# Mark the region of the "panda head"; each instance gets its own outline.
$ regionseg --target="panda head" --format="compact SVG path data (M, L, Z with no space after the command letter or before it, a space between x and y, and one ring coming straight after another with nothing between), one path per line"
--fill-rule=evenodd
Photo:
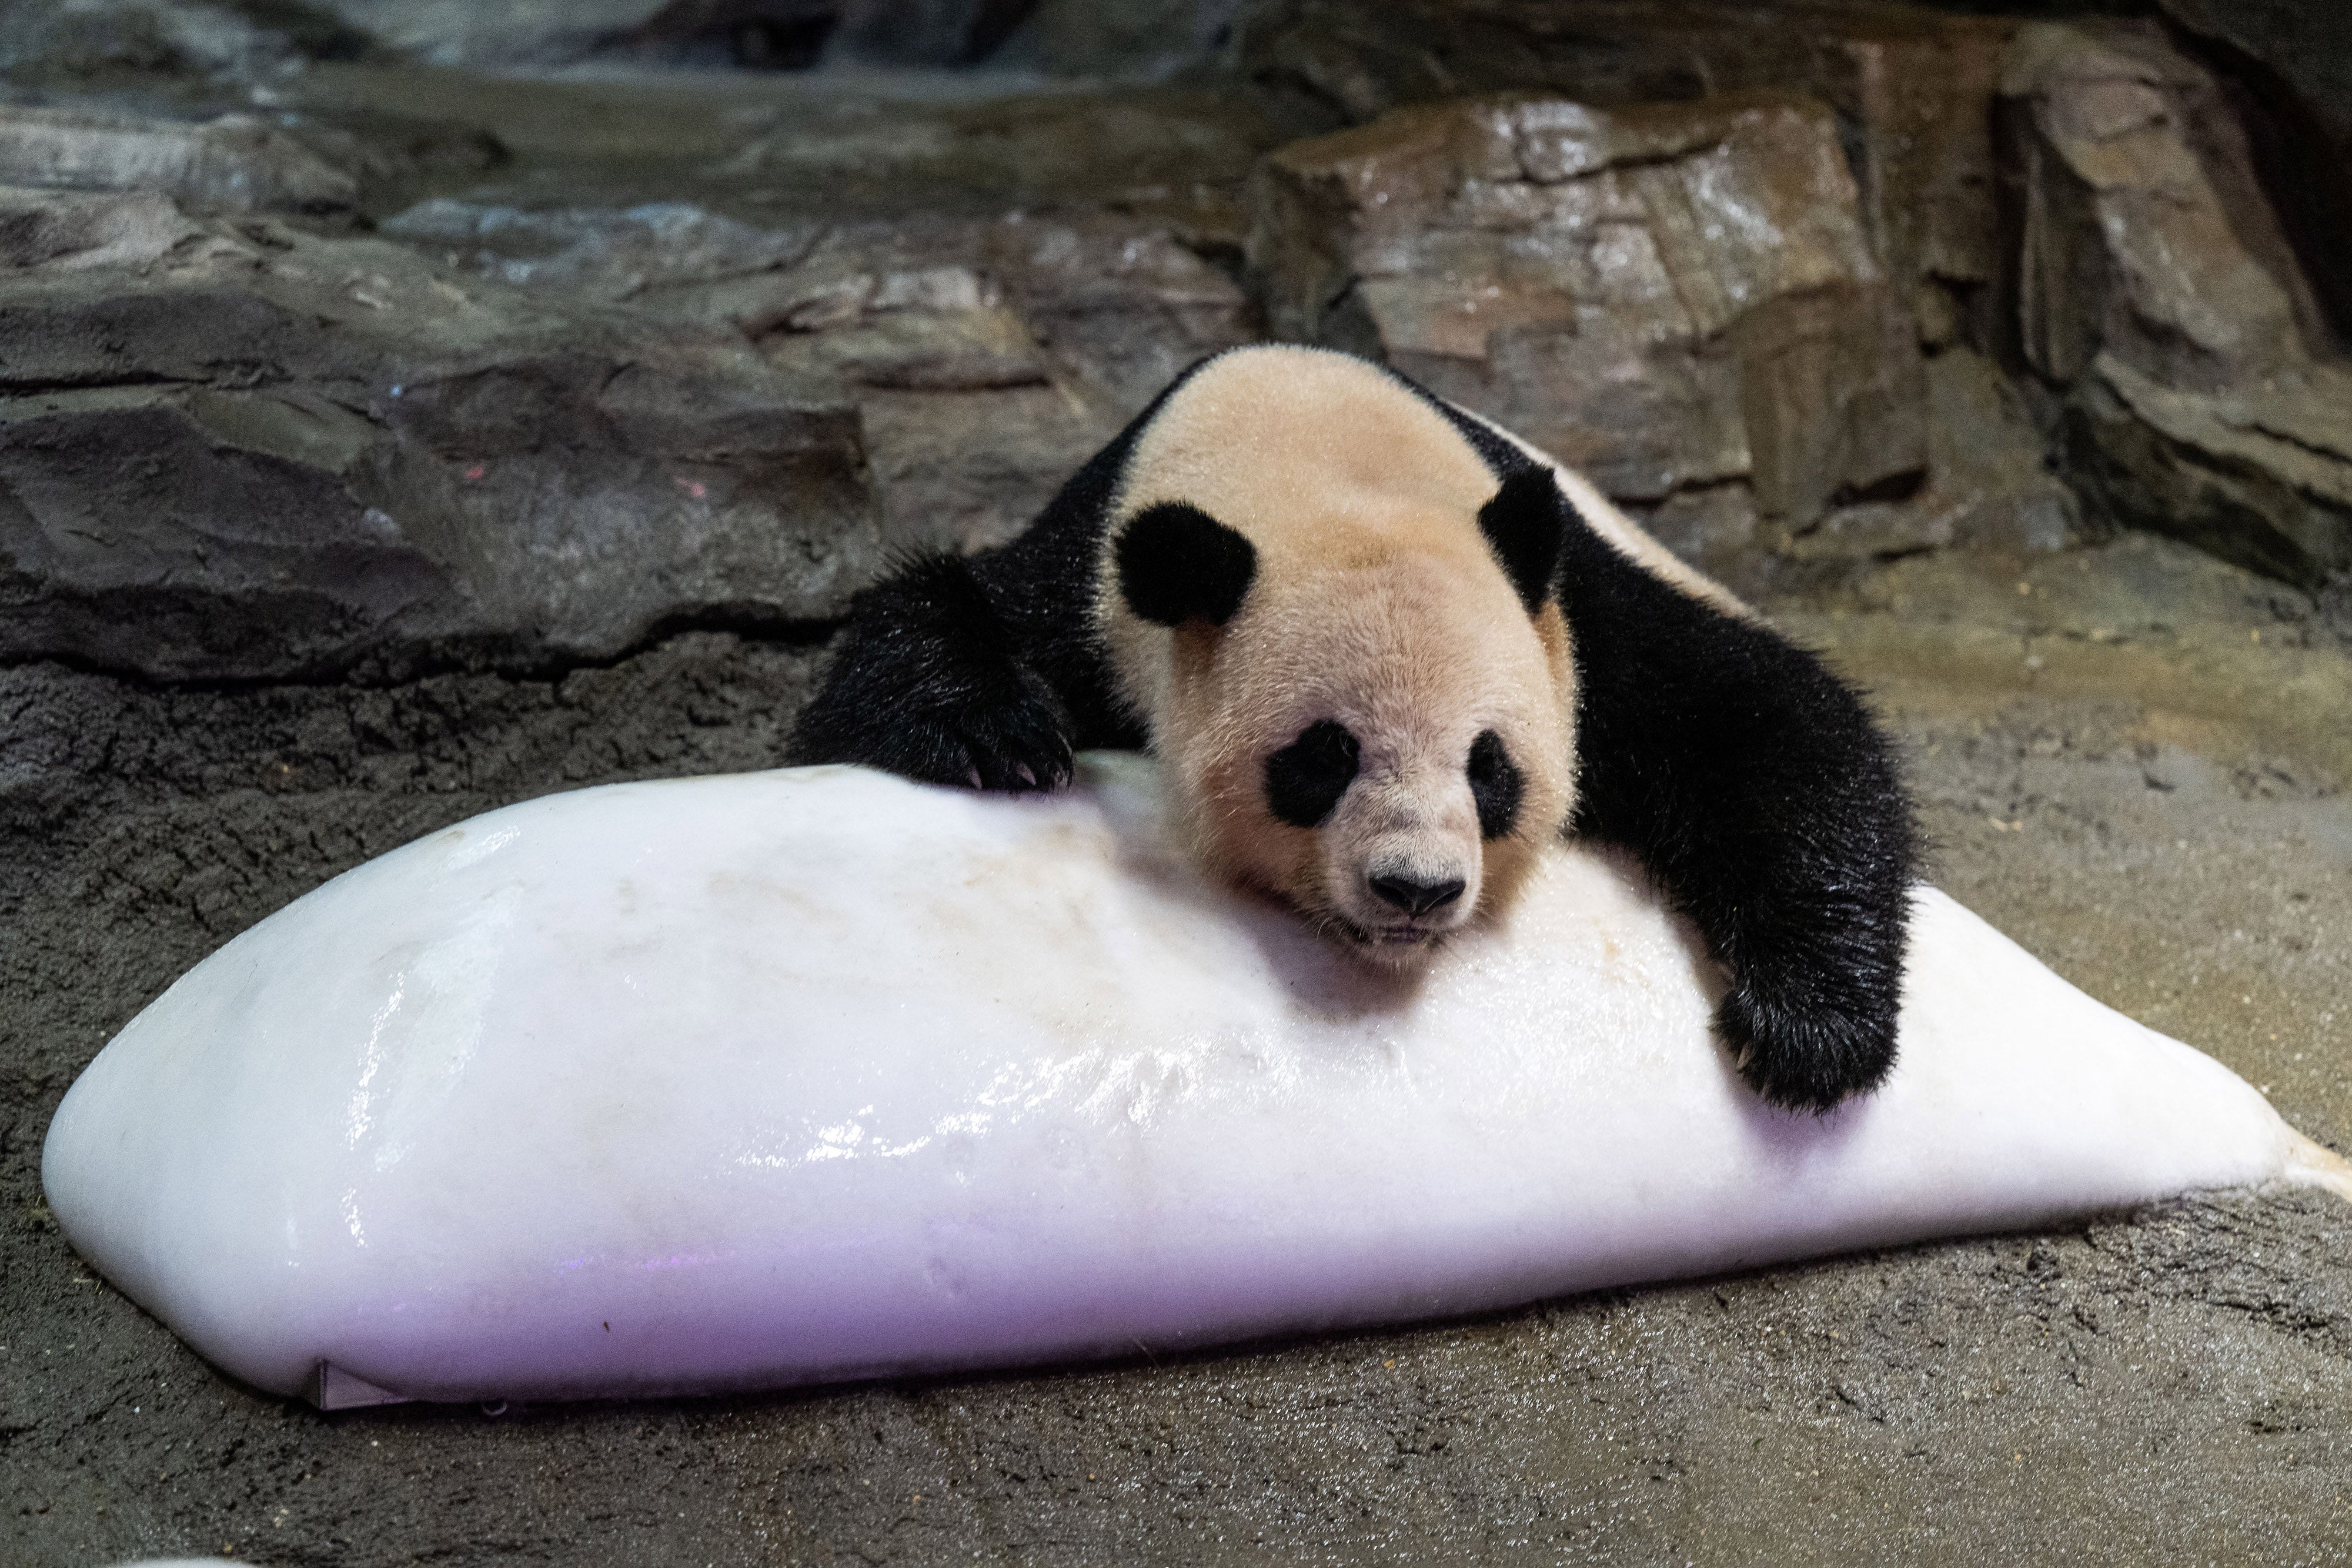
M1538 467L1496 483L1482 473L1477 495L1417 495L1383 508L1352 506L1318 518L1309 494L1292 487L1282 525L1245 528L1191 501L1162 501L1133 509L1112 540L1113 650L1150 730L1179 820L1199 857L1220 874L1278 895L1343 946L1375 963L1405 967L1425 959L1447 936L1506 905L1540 846L1562 831L1573 800L1573 668L1553 586L1566 508L1550 472Z

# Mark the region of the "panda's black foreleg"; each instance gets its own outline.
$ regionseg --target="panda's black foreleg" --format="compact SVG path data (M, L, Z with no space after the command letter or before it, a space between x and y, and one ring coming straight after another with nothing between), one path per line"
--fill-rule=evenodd
M1003 790L1053 789L1066 784L1072 772L1072 723L1065 704L1051 684L1036 670L967 559L937 554L919 559L857 597L824 685L800 716L788 755L794 763L858 763L919 780Z
M1916 837L1909 801L1892 747L1853 693L1816 658L1762 627L1714 610L1613 560L1589 559L1580 573L1571 553L1564 596L1577 643L1580 683L1579 830L1630 847L1700 932L1730 978L1717 1022L1739 1070L1762 1098L1784 1107L1822 1111L1880 1084L1895 1061Z

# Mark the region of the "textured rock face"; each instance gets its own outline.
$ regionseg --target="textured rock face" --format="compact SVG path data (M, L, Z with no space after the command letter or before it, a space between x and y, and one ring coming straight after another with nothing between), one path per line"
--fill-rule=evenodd
M1967 294L1999 278L2000 254L1989 109L2011 19L1950 16L1889 5L1819 3L1750 6L1678 4L1668 0L1535 0L1512 5L1420 0L1370 6L1355 0L1276 0L1252 9L1236 45L1242 66L1256 78L1303 89L1361 121L1396 107L1505 89L1541 89L1598 106L1617 107L1757 89L1801 92L1833 109L1857 184L1857 214L1892 283L1921 310L1923 330L1938 342L1952 336Z
M2004 68L2002 87L2016 145L2024 211L2019 290L2023 350L2036 370L2059 382L2077 380L2104 349L2147 372L2186 385L2223 386L2303 358L2315 313L2230 118L2214 104L2215 87L2205 74L2146 33L2034 26L2021 32Z
M2101 516L2154 524L2297 581L2343 567L2342 385L2324 312L2264 195L2229 93L2146 27L2054 28L1843 0L1764 8L1651 0L1211 0L1103 16L1038 6L1013 42L1017 61L1137 70L1223 47L1240 73L1147 88L990 95L676 74L466 87L463 76L387 63L305 67L328 54L545 61L586 53L724 62L745 37L822 20L845 51L903 24L906 57L948 57L1013 14L977 0L919 6L725 0L502 5L342 0L329 13L68 0L0 14L0 64L56 106L0 108L0 181L173 199L11 198L0 305L28 328L0 346L11 447L0 459L14 649L191 674L312 671L362 658L600 656L677 620L800 621L826 614L889 547L980 547L1007 538L1171 376L1197 357L1274 331L1373 353L1580 464L1682 553L1752 586L1782 558L1853 559L1975 543L2054 549L2074 531L2078 483ZM407 207L371 240L239 227L231 213L348 222ZM103 109L64 101L59 87L136 80ZM132 99L187 119L126 116Z
M294 37L285 28L263 25L232 6L205 4L201 0L43 0L0 8L0 70L60 81L124 72L166 72L228 79L273 75L299 68L309 53L345 51L359 42L294 6L282 7L278 19L293 25Z
M1873 255L1829 111L1801 98L1750 95L1613 111L1526 95L1398 110L1366 127L1292 145L1268 159L1256 189L1251 244L1276 334L1371 353L1589 471L1613 497L1650 503L1729 482L1747 486L1763 515L1802 528L1841 497L1915 483L1925 467L1924 375L1910 316Z
M1087 77L1160 77L1220 57L1237 22L1251 7L1246 0L1125 0L1109 5L1097 0L1038 0L998 57L1017 65L1033 65L1057 74Z
M828 44L866 60L943 67L969 62L990 54L1029 8L1016 0L509 0L491 5L474 0L324 0L326 9L389 48L430 64L490 67L542 66L614 55L797 69L814 64Z
M1328 118L1219 83L1104 89L1018 92L994 99L932 101L905 97L852 115L802 111L777 115L712 172L725 188L760 189L803 210L847 216L921 213L996 216L1013 208L1066 213L1108 206L1129 211L1175 213L1212 226L1231 226L1224 209L1259 156L1297 135L1328 129Z
M2213 81L2147 30L2034 26L2021 32L2003 68L2003 124L2022 222L2017 302L2022 354L2036 372L2068 393L2083 475L2117 517L2177 533L2254 569L2307 582L2352 566L2352 402L2344 369L2327 362L2328 329L2254 172L2238 123L2217 104Z
M2102 354L2078 392L2074 420L2083 440L2085 476L2119 516L2181 536L2220 556L2287 580L2313 583L2352 568L2352 371L2341 365L2301 364L2221 392L2184 392L2147 377L2120 358Z
M0 184L80 189L159 191L212 210L330 213L350 208L357 199L358 184L349 173L326 162L293 138L248 115L226 115L205 123L185 123L120 115L0 106Z
M1066 222L1027 220L849 231L834 237L737 321L772 358L787 364L824 367L855 385L892 541L974 549L1003 540L1025 526L1061 485L1174 375L1199 358L1256 338L1255 315L1238 286L1162 231L1114 218Z
M791 622L833 614L879 558L853 410L830 391L771 364L728 337L591 305L544 306L496 284L453 285L404 249L378 241L325 240L260 224L231 231L189 217L160 195L61 197L11 191L0 203L0 657L63 656L163 677L280 676L336 668L369 655L396 665L421 656L536 661L614 655L667 622L722 618Z
M2014 556L2059 550L2080 535L2079 507L2072 489L2046 466L2046 443L2032 423L2015 388L1989 359L1969 349L1952 347L1927 361L1928 478L1919 494L1900 501L1867 499L1834 509L1813 526L1766 541L1800 561L1901 556L1952 547L1989 547ZM1736 532L1727 536L1721 520L1700 517L1682 523L1690 537L1668 538L1699 561L1736 571L1738 562L1723 559L1725 545L1739 542ZM1683 520L1670 512L1651 521L1654 532Z
M890 544L974 549L1009 538L1169 380L1196 359L1256 338L1255 315L1239 286L1157 225L1113 216L758 227L683 204L527 213L442 201L414 209L387 223L385 231L438 250L448 261L512 281L627 300L635 310L740 336L779 366L842 386L857 408Z

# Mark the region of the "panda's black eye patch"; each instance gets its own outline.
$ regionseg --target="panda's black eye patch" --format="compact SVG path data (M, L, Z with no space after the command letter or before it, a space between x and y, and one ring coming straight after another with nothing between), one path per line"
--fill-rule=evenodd
M1490 840L1507 834L1517 821L1524 791L1524 778L1511 759L1499 734L1486 729L1475 739L1469 754L1467 774L1476 809L1482 837Z
M1280 821L1301 828L1314 828L1329 815L1354 779L1360 766L1359 744L1349 729L1336 721L1325 720L1311 725L1291 743L1268 758L1265 767L1266 796L1271 811Z

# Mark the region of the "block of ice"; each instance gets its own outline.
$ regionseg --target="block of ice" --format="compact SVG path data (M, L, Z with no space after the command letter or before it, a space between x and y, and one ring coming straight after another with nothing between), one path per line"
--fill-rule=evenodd
M2050 1219L2201 1187L2305 1178L2347 1189L2344 1165L2288 1130L2257 1092L2213 1061L2090 1000L1948 897L1921 889L1898 1071L1881 1093L1822 1119L1769 1111L1747 1092L1707 1030L1715 975L1625 862L1570 846L1549 855L1507 922L1458 941L1418 983L1360 971L1279 911L1204 885L1160 839L1150 766L1103 756L1060 798L992 799L838 768L614 786L539 799L450 828L345 873L230 941L129 1023L69 1092L47 1135L43 1181L65 1233L95 1266L225 1370L259 1387L331 1404L686 1393L1134 1352L1496 1307L1560 1292Z

